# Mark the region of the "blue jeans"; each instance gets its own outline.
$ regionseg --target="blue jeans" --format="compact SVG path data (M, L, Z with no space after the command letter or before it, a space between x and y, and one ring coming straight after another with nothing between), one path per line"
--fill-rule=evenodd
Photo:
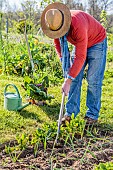
M73 112L76 118L77 115L80 111L80 101L81 91L82 81L84 74L84 70L86 66L87 65L88 65L87 76L87 80L88 84L87 89L87 94L86 105L88 109L86 113L86 116L91 118L97 120L99 116L99 112L101 107L101 100L102 84L106 62L107 41L107 40L108 39L104 39L101 43L96 44L93 46L87 49L87 57L85 63L77 77L73 80L72 81L69 94L68 96L68 100L66 104L66 111L65 115L71 116Z

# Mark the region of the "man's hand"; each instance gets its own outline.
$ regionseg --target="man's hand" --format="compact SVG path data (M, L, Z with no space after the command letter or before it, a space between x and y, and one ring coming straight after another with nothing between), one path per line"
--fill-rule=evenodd
M62 92L64 92L66 96L67 96L70 90L70 86L72 81L71 79L66 79L62 85Z

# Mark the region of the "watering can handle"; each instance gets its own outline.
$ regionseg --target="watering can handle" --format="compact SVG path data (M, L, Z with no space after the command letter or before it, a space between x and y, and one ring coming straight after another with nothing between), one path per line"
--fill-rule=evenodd
M13 86L15 89L19 98L21 98L20 95L18 88L13 84L7 84L4 91L4 96L6 93L7 89L9 86Z

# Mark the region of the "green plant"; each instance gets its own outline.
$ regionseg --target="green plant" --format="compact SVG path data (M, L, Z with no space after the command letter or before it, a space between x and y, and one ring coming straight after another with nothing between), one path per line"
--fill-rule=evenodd
M24 87L26 90L27 91L27 95L32 99L38 100L39 101L43 101L47 100L51 101L51 99L55 98L51 95L47 94L47 89L49 86L49 80L47 76L43 77L42 82L40 82L37 84L35 80L36 79L31 79L30 77L26 76L24 79Z
M13 161L11 162L15 162L14 163L18 161L16 160L18 160L21 153L22 153L21 150L18 154L17 151L17 147L16 146L12 147L6 145L5 148L6 155L7 153L9 155L11 160Z
M18 135L17 134L16 139L18 143L18 148L19 146L20 150L23 150L27 148L29 144L29 136L24 133L20 135Z
M102 9L100 17L102 19L100 21L105 28L107 28L108 24L107 17L107 13L104 9L103 11Z
M97 164L94 170L113 170L113 162L109 162L105 163L100 163L98 166Z
M34 157L36 157L38 152L39 142L36 141L38 140L34 141L36 140L31 141L34 143L32 143L34 146Z
M113 73L112 69L110 70L106 70L105 74L105 78L110 79L108 78L113 78Z
M71 134L71 140L73 141L75 139L76 135L81 137L82 138L84 132L85 122L84 120L81 120L78 118L75 119L74 116L74 114L72 114L70 123L68 122L66 123L66 127L64 128L65 127L61 127L61 132L62 138L66 139L65 142L65 144L67 140L68 142L68 137L69 139ZM65 134L64 132L65 130Z
M112 58L113 54L113 51L108 51L108 55L107 60L108 62L112 62L113 60L113 56Z
M108 36L107 35L108 39L108 44L109 48L112 48L113 44L113 34L109 33L107 34Z
M20 33L24 34L25 30L25 23L26 22L26 33L27 32L32 29L33 24L30 20L30 22L27 21L27 23L26 21L25 21L23 21L19 22L16 24L17 32Z
M34 134L33 135L31 142L32 145L33 143L35 152L36 154L36 150L38 147L37 146L41 143L43 143L44 149L45 151L47 147L47 141L50 140L54 139L56 134L56 130L57 128L56 123L52 123L54 124L49 125L51 124L44 124L43 128L38 128Z

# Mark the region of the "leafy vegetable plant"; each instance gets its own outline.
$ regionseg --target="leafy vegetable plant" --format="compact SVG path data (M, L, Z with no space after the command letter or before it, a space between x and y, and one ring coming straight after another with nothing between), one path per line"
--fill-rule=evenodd
M52 101L50 100L54 98L53 96L48 94L47 91L48 86L49 88L49 80L47 76L44 77L41 82L37 83L34 81L36 80L29 77L27 75L24 79L24 88L26 89L27 93L27 94L29 97L29 98L40 101L45 101L47 100Z

